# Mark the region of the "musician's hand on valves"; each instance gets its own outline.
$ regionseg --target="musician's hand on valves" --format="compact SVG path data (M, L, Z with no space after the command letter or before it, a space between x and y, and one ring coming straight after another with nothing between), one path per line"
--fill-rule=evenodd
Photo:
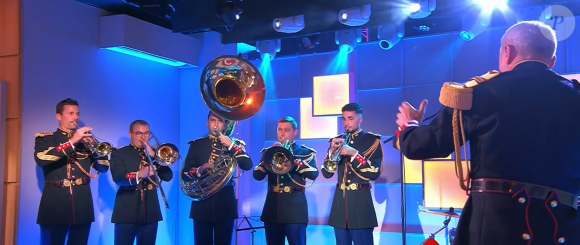
M345 145L342 149L340 155L351 156L353 156L357 154L357 150L348 145Z
M225 146L226 147L230 147L232 143L232 141L229 137L224 135L221 135L217 138L220 140L221 144Z
M330 147L332 151L334 151L346 140L343 138L336 138L332 139L331 145Z
M407 102L406 101L401 104L398 109L399 109L399 113L397 113L397 118L396 122L399 127L403 127L408 122L414 120L416 120L418 123L422 121L428 101L425 99L420 103L418 111L417 109L416 109Z
M84 143L90 144L94 144L95 143L93 138L91 137L85 137L80 140Z
M206 163L199 167L197 171L199 175L200 174L205 173L205 172L213 167L213 163L209 162Z
M76 131L70 139L69 139L73 145L74 144L78 143L79 141L85 137L88 137L92 135L88 132L92 130L94 130L90 127L82 127L76 130Z
M147 166L138 171L138 177L141 178L146 178L152 175L154 175L154 167L148 166Z

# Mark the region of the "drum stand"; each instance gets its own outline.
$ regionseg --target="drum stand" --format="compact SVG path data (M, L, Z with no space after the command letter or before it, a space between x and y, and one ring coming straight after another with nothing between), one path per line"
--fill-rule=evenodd
M428 238L426 239L421 243L418 245L421 245L427 242L428 240L433 239L434 239L435 235L439 233L440 232L445 229L447 234L448 223L449 225L451 218L452 217L446 217L446 218L443 223L444 224L442 228L441 228L435 232L430 234Z

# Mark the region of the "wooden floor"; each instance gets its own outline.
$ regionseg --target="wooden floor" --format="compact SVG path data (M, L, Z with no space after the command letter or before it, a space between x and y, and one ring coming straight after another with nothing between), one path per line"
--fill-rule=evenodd
M18 210L20 175L21 149L21 131L22 103L21 98L22 94L21 77L21 7L22 5L21 0L0 0L0 33L2 33L2 37L0 37L0 80L6 81L8 94L7 99L6 126L0 130L5 130L6 134L5 155L0 157L5 157L5 164L4 169L0 169L4 173L3 180L3 190L1 216L2 214L2 227L0 233L1 244L8 245L16 244L16 237Z

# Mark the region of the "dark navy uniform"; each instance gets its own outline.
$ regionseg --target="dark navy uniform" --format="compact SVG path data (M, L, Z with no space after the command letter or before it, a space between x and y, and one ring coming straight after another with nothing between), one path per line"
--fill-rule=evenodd
M295 168L285 175L279 175L269 171L266 164L272 164L264 161L263 154L260 163L254 168L253 175L255 180L263 180L267 175L268 179L268 191L262 213L261 218L265 225L266 241L267 245L284 245L286 237L289 245L306 245L306 229L308 221L308 206L306 197L304 193L305 189L305 178L315 180L318 176L318 170L316 166L316 161L315 150L304 145L299 145L293 142L291 145L291 152L294 157ZM270 147L262 149L262 154Z
M35 133L35 149L34 158L36 162L42 169L44 177L44 187L38 213L37 222L41 227L41 244L59 245L64 244L68 233L67 245L78 245L87 244L91 225L95 221L92 196L90 186L90 179L97 176L91 173L91 167L100 172L107 172L109 167L108 157L98 158L94 157L82 142L72 145L69 139L73 135L72 131L58 128L55 132Z
M115 245L133 245L136 237L137 241L137 245L142 245L155 244L157 232L158 222L163 220L159 204L159 198L157 190L159 184L154 175L146 178L140 178L136 172L150 165L144 148L139 148L132 144L130 146L122 147L114 151L111 155L111 173L114 181L119 187L117 192L111 220L115 225ZM155 156L150 156L154 163L159 177L162 181L170 181L173 177L173 172L168 166L159 166L155 161Z
M365 132L359 129L346 140L347 144L359 151L355 157L342 156L338 166L338 180L328 221L328 225L334 227L337 245L351 245L353 241L355 245L360 245L373 244L372 229L378 226L377 219L371 194L371 182L377 179L380 175L383 161L382 148L380 140L380 135L369 132ZM321 172L325 178L330 178L336 173L329 171L328 166L324 163ZM342 134L334 138L344 137ZM328 152L326 158L330 157Z
M399 133L398 144L403 154L411 159L422 159L444 157L454 151L454 128L458 129L456 121L463 121L464 139L458 131L457 146L469 140L471 154L470 193L458 224L454 245L519 245L580 244L580 220L576 209L578 196L580 192L580 126L580 87L550 70L546 64L534 61L519 63L512 71L502 73L492 72L470 80L462 91L472 92L471 105L458 110L446 107L437 115L429 125L408 125ZM442 89L441 104L448 104L446 93L450 90ZM456 112L456 120L452 119Z
M191 207L190 216L193 220L194 226L194 245L230 245L231 243L235 221L238 217L238 209L234 186L233 178L226 186L212 196L202 201L193 201ZM196 173L197 168L208 162L217 158L224 147L216 136L211 135L188 142L190 146L184 164L184 171L189 170L189 174L181 173L184 180L192 180L188 175ZM252 169L253 164L251 158L246 154L243 141L238 139L232 138L233 143L229 150L225 149L224 154L232 155L236 158L239 168L245 171Z

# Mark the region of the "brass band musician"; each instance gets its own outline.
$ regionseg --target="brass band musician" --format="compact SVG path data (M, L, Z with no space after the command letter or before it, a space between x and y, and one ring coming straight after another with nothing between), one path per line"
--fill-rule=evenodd
M259 164L254 168L253 175L255 180L262 180L268 176L268 191L260 220L264 222L267 245L284 245L286 238L289 245L306 245L306 230L308 222L308 206L305 191L305 178L315 180L319 174L316 165L315 150L304 145L297 145L294 140L298 132L298 126L294 118L288 116L279 120L277 131L278 141L271 147L262 149L262 158ZM281 152L274 153L278 146ZM279 154L277 158L275 154Z
M356 103L349 103L342 108L342 121L346 132L331 139L330 149L321 169L324 178L330 178L337 172L338 182L336 187L328 222L330 226L334 227L336 241L336 245L364 245L373 244L373 238L372 231L378 224L371 194L371 182L377 179L380 175L383 157L380 135L363 131L361 127L363 109Z
M91 127L83 127L77 128L80 115L78 101L68 98L59 102L56 106L56 119L60 122L56 132L35 133L35 145L34 158L37 164L42 170L44 178L44 187L39 207L37 221L41 229L41 245L64 245L66 240L68 245L82 245L88 243L91 224L95 221L92 196L89 184L91 178L96 177L98 173L93 174L91 168L103 173L108 171L110 149L106 143L98 152L93 152L94 146L98 143L90 133Z
M135 120L130 125L128 134L130 139L130 146L121 147L111 153L111 173L114 181L119 187L116 194L115 203L112 214L111 222L115 224L114 245L133 245L136 239L138 245L155 245L158 226L158 222L163 219L161 212L157 190L160 184L155 177L154 171L156 171L161 181L170 181L173 177L173 171L168 167L159 165L156 160L156 151L147 143L151 135L150 126L146 121L140 120ZM154 163L152 167L149 161L150 157Z
M194 245L231 245L235 219L238 219L237 202L234 186L234 181L230 180L225 186L216 193L206 199L192 202L190 216L193 220L194 230ZM236 159L240 169L245 170L250 170L253 164L251 158L246 154L244 146L245 142L239 139L232 138L221 133L226 127L226 120L218 116L210 111L206 122L209 132L207 136L189 142L190 146L185 160L183 169L186 171L181 173L184 180L191 180L208 172L211 171L215 160L222 154L232 156Z

